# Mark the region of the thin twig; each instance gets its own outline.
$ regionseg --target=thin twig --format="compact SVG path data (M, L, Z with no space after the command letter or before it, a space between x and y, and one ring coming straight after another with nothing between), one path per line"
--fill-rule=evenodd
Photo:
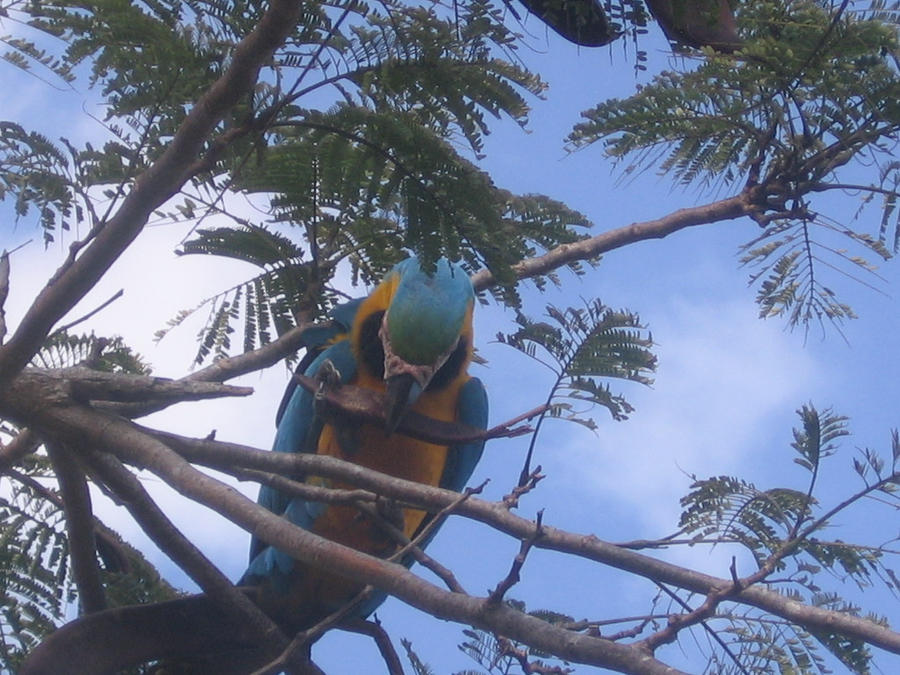
M124 295L124 289L119 289L115 294L93 310L69 323L59 327L51 333L50 338L67 331L80 323L84 322L104 309L118 299Z
M371 389L345 384L320 391L320 383L314 378L294 373L293 379L305 390L317 393L317 412L343 420L374 423L384 426L385 422L385 394ZM531 433L532 429L528 425L510 428L516 421L539 414L541 409L537 408L485 431L463 423L441 421L410 411L405 414L397 428L399 432L414 438L443 445L455 445L497 438L509 438Z
M500 656L509 656L517 662L525 675L568 675L574 672L574 669L557 666L551 666L538 662L533 662L528 659L530 655L527 649L518 648L507 638L500 636L495 636L499 647L499 652Z
M329 630L337 626L359 605L371 597L374 592L374 587L367 585L352 599L313 626L297 634L279 656L261 668L253 672L252 675L276 675L291 666L311 666L319 670L309 661L308 647L316 641Z
M372 638L378 648L387 667L389 675L403 675L404 671L401 662L388 634L381 626L379 622L360 619L350 619L342 623L337 627L341 630L362 634Z
M518 507L519 499L533 490L537 484L546 477L541 473L542 469L541 465L539 465L527 475L520 476L520 483L514 487L511 493L506 495L502 499L503 505L509 510Z
M743 675L750 675L726 642L722 638L718 632L714 630L707 624L706 619L712 618L720 602L729 594L740 590L738 585L710 592L704 602L699 608L693 609L680 597L674 592L663 584L657 583L658 587L689 613L682 615L670 615L668 624L665 628L637 643L651 654L660 645L674 641L677 637L679 631L699 622L706 632L722 649Z
M543 536L543 528L542 524L543 514L543 509L537 513L534 531L532 535L522 541L520 545L520 550L514 559L509 572L507 575L488 596L488 601L492 603L498 604L503 600L504 596L520 579L520 573L522 568L529 553L537 540Z

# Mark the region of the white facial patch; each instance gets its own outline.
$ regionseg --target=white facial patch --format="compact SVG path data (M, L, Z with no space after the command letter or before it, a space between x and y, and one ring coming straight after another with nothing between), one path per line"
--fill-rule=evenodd
M401 357L395 354L392 348L387 322L387 312L385 312L378 335L382 342L384 354L384 379L401 374L407 374L411 375L423 391L431 380L435 373L444 365L459 343L459 336L453 343L449 349L439 357L434 364L424 365L410 364Z

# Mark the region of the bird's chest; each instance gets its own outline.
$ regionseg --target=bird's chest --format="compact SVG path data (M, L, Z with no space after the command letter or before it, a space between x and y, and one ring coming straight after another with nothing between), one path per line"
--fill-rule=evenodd
M353 429L339 428L329 425L324 426L319 440L318 453L333 456L399 478L434 486L439 485L447 460L447 447L411 438L399 433L387 435L381 427L365 424ZM340 507L327 510L324 518L317 520L315 530L327 537L376 554L382 552L371 549L392 548L395 543L376 528L372 527L371 519L352 507ZM415 412L444 421L454 421L456 417L456 392L425 392L412 408ZM400 526L406 536L411 537L427 513L416 509L402 509L393 511L393 517L386 516L396 526ZM350 489L357 487L335 481L330 483L332 487Z

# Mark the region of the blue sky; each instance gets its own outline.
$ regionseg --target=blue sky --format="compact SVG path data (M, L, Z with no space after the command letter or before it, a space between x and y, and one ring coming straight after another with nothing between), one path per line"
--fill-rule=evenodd
M884 265L880 294L844 278L834 285L861 317L842 326L847 343L834 331L788 332L779 318L760 322L745 270L738 269L736 248L757 233L750 220L708 226L612 252L582 279L562 272L565 287L542 296L526 283L526 311L539 316L546 302L577 306L582 295L639 312L658 343L659 368L652 388L615 383L638 409L627 422L613 422L604 411L596 411L597 434L558 421L546 424L536 454L548 478L522 502L523 516L544 508L546 523L614 541L667 535L676 528L679 498L691 484L688 475L738 474L761 487L805 487L803 470L795 465L789 445L798 407L808 402L849 416L852 435L824 471L822 501L832 505L860 487L846 470L857 447L889 451L890 429L899 425L900 373L896 351L900 274L896 265ZM545 101L535 101L528 133L505 122L487 139L485 165L499 186L521 193L540 191L588 214L598 232L708 201L709 196L674 188L667 178L650 171L623 184L598 147L567 156L562 141L582 110L606 98L627 95L648 77L637 79L621 48L587 50L564 43L530 20L532 50L520 55L552 84ZM184 224L151 226L74 313L77 317L123 288L126 295L86 325L102 334L119 333L153 363L156 375L178 377L190 368L195 327L183 327L157 345L151 338L176 312L243 278L246 270L236 263L172 255L187 228ZM655 590L646 582L553 554L534 552L525 566L522 582L510 592L533 608L556 609L582 619L644 613ZM188 405L156 415L147 423L201 437L215 427L220 438L268 448L274 432L272 419L288 374L278 366L240 380L256 389L249 399ZM512 330L511 312L494 307L478 309L475 342L489 363L473 370L489 387L493 424L508 419L544 400L551 379L520 355L491 341L498 330ZM0 99L0 119L23 119L52 138L103 139L90 91L59 91L3 65L3 84L21 95ZM493 587L506 573L519 544L478 525L456 519L447 524L428 551L456 571L463 585L475 594ZM454 647L462 639L461 626L440 622L390 600L377 614L399 646L399 637L411 638L419 654L441 674L475 666ZM62 244L43 251L38 228L26 218L14 226L8 214L0 232L0 248L12 248L31 238L35 241L14 256L8 322L14 324L65 253ZM245 564L247 536L202 508L186 504L150 476L146 481L192 538L235 579ZM472 481L491 479L485 497L498 498L515 484L528 441L518 440L491 442ZM315 652L328 673L381 672L373 646L363 638L332 635ZM99 500L102 517L144 548L177 584L190 585L143 537L122 510ZM726 577L732 551L677 549L660 555ZM866 593L864 606L900 624L897 600L879 586ZM654 65L661 68L681 66L653 29L644 44ZM689 669L699 667L692 639L684 637L684 658L678 645L663 649L658 656ZM835 522L854 526L832 534L838 538L867 541L874 535L848 514ZM879 652L878 663L885 673L900 667L900 659ZM883 540L898 533L876 519ZM834 206L850 214L857 204L851 198L848 206ZM878 518L897 517L883 508Z

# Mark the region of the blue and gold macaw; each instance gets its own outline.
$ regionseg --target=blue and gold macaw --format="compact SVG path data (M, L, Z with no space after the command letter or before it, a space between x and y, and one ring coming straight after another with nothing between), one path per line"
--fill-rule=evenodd
M331 327L312 327L303 336L308 353L301 363L307 375L316 375L327 360L337 368L342 382L387 393L386 427L363 425L355 430L338 428L315 417L312 393L290 385L276 417L278 428L273 449L278 452L312 452L335 456L397 477L461 491L481 456L483 441L448 447L416 440L394 431L407 409L443 421L456 421L484 429L487 422L487 400L481 381L466 374L473 350L473 288L463 268L442 259L428 272L412 257L394 267L368 297L334 308ZM179 672L247 673L268 660L234 622L203 594L160 603L119 608L89 614L59 629L32 652L21 670L22 674L114 672L155 658L178 666L191 659ZM303 630L356 596L362 585L301 563L256 538L251 543L249 567L239 582L267 613L287 631ZM396 539L353 507L311 503L263 486L258 500L264 507L317 534L376 556L388 556L397 549ZM418 509L395 509L388 520L412 539L431 516ZM367 616L385 597L377 595L355 610L357 618ZM73 653L86 655L73 661ZM333 487L347 487L335 481Z
M483 440L449 447L418 440L394 432L407 409L441 421L458 421L483 429L487 423L487 399L482 382L466 373L473 354L472 319L475 293L464 268L441 258L432 271L426 271L414 257L397 264L368 297L342 305L332 312L334 329L308 334L307 375L314 377L327 360L337 368L341 382L386 393L386 426L364 425L352 430L338 428L315 417L312 393L290 386L277 416L276 452L310 452L333 456L397 477L458 491L463 489L482 453ZM256 587L256 601L278 624L295 631L308 627L353 598L362 588L358 583L310 567L255 538L251 542L249 567L239 583ZM382 558L397 550L396 539L354 507L326 505L289 497L267 486L261 488L258 503L313 533ZM411 539L430 520L427 512L406 508L393 521ZM380 594L358 608L355 615L365 617L385 599ZM312 478L308 482L339 488L350 486Z

